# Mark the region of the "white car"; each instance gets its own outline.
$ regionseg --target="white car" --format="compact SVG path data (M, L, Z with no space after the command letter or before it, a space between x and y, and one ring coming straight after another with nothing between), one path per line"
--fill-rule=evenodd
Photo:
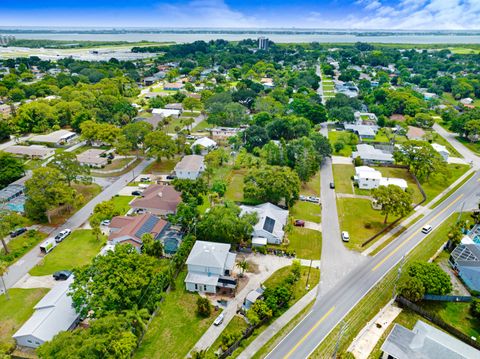
M69 229L64 229L55 236L55 241L58 243L62 241L68 236L71 234L71 230Z
M342 231L341 233L341 237L344 242L349 242L350 236L349 238L349 233L346 231Z
M224 315L222 312L215 320L213 324L216 326L220 325L223 321L224 319Z
M102 226L109 226L111 222L110 220L106 219L107 220L102 220L101 223Z
M424 226L421 231L422 233L427 234L431 232L433 228L431 225L428 224Z

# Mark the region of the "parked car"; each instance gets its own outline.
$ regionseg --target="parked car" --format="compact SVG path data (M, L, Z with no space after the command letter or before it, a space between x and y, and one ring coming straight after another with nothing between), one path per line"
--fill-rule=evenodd
M69 278L71 276L72 272L68 270L60 270L62 271L58 271L53 274L53 278L58 281L59 280L65 280Z
M136 212L134 213L138 214L142 214L146 213L146 210L142 208L140 208L134 211Z
M148 177L142 177L141 179L140 177L140 182L149 182L150 180L150 178Z
M109 226L111 222L111 220L107 220L109 219L106 220L102 220L101 223L102 226Z
M342 231L341 234L342 240L345 242L349 242L350 236L349 238L349 233L346 231Z
M431 225L428 224L424 226L421 231L422 233L427 234L431 232L433 228Z
M303 195L299 195L299 199L302 201L306 201L307 200L307 196Z
M334 182L330 182L330 187L331 189L335 189L335 185Z
M142 192L138 190L134 190L136 191L132 191L131 194L134 196L141 196L142 194Z
M166 178L167 180L171 180L175 179L175 176L173 175L167 175Z
M27 228L23 227L22 228L18 228L10 232L10 237L13 238L14 238L26 232L27 230Z
M69 229L65 229L63 230L55 236L55 241L58 243L62 241L68 236L71 234L71 230Z
M220 325L223 321L224 319L224 315L222 312L215 320L213 324L216 326Z
M107 156L108 159L113 160L114 158L114 157L113 153L109 153Z
M317 203L321 202L320 201L320 198L313 196L308 196L307 199L308 202Z
M297 219L296 221L295 219L294 225L300 227L304 227L305 225L305 221L303 220Z

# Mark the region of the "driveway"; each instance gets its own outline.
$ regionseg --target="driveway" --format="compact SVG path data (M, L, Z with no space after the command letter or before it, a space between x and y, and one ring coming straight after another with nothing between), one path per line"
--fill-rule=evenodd
M54 236L64 229L69 228L73 230L82 226L83 223L88 220L94 208L99 203L108 200L112 197L117 194L119 190L123 188L127 182L134 178L134 174L140 172L151 163L154 161L152 160L143 160L140 164L130 171L119 177L116 181L106 188L67 220L65 224L59 227L50 234L50 236ZM4 278L7 288L11 288L28 273L30 269L40 262L43 257L40 253L39 245L37 245L16 262L8 268L8 271Z
M332 164L340 164L353 165L352 160L350 157L338 156L332 156Z
M52 288L58 282L54 280L53 275L37 276L32 276L27 274L19 280L13 287L14 288L30 289L33 288Z

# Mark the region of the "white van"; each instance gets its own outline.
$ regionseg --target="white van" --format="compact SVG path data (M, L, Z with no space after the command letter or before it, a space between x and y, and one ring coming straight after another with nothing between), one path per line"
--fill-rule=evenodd
M54 248L57 244L57 243L54 237L46 239L44 242L43 241L40 245L40 249L41 253L47 254L48 253L52 250L54 249Z
M433 228L431 225L428 224L424 226L421 231L422 233L427 234L431 232Z

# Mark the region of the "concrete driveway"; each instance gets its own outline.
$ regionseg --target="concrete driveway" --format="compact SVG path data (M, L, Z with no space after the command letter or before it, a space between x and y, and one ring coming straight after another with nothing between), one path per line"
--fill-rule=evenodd
M32 276L27 274L19 280L13 287L14 288L30 289L33 288L51 288L58 282L54 280L53 275L37 276Z

